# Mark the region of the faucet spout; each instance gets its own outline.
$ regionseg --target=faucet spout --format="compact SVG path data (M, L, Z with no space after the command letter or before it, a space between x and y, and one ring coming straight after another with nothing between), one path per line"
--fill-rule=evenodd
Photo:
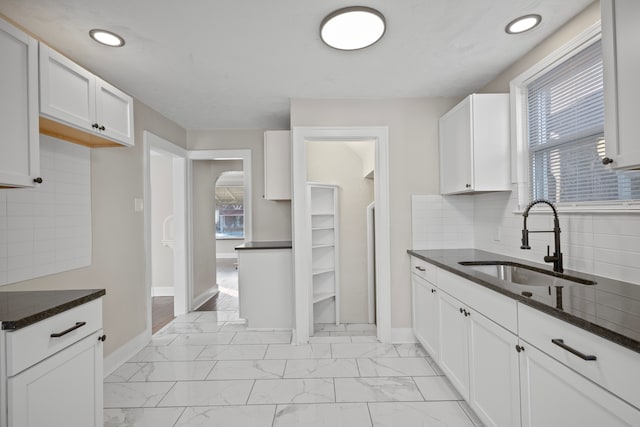
M563 256L561 252L559 219L556 208L551 202L545 199L538 199L533 201L528 205L523 213L524 221L523 219L522 242L521 249L531 249L529 242L529 233L535 232L544 233L554 233L554 254L545 256L544 261L549 263L553 263L553 270L560 273L563 273ZM554 226L553 230L527 230L527 219L531 208L535 205L540 203L546 204L552 208L554 219Z

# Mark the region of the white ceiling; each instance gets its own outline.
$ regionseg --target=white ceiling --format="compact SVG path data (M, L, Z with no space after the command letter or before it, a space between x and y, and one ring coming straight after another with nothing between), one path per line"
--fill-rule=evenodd
M289 129L289 99L294 98L377 98L463 96L481 88L503 70L589 4L592 0L376 0L352 3L341 0L201 0L173 1L161 0L0 0L0 12L79 63L188 129L240 128L251 129ZM378 9L385 15L388 26L385 36L375 45L362 51L344 52L328 48L319 39L319 22L333 10L353 4L364 4ZM538 12L543 18L542 26L528 33L510 37L504 31L505 25L516 16ZM125 47L117 49L100 46L88 38L88 31L93 28L110 29L127 39Z

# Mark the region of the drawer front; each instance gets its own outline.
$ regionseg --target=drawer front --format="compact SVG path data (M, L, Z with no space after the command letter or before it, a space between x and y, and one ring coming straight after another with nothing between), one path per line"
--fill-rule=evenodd
M523 304L518 304L519 326L519 334L521 338L570 368L640 409L640 394L637 387L640 382L640 354L620 346L584 330L536 310ZM585 360L567 349L553 343L552 340L563 340L561 344L576 350L586 356L595 356L596 360Z
M515 334L518 332L517 304L514 300L461 277L443 270L439 268L438 275L438 287L501 326Z
M102 329L102 299L99 298L21 329L6 333L7 353L7 373L9 377L14 375L67 347L96 331ZM63 333L74 326L80 326L67 333ZM63 334L58 337L51 337L52 334ZM81 326L77 325L81 322L86 322Z
M411 271L420 277L432 283L433 284L437 284L437 277L436 273L437 269L434 265L413 256L411 256Z

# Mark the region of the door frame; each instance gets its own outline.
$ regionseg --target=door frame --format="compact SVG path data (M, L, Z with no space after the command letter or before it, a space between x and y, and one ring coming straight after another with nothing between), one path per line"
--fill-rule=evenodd
M211 149L209 150L192 150L188 151L188 163L190 171L193 161L199 160L242 160L244 177L244 242L252 240L252 172L251 149ZM189 214L188 229L188 243L191 253L193 253L193 238L194 234L193 227L193 210L191 209ZM198 307L208 300L212 295L206 292L201 295L194 295L191 300L191 307ZM194 261L192 256L190 256L188 265L190 278L194 276ZM190 178L188 185L188 189L189 201L193 200L193 186Z
M190 200L188 189L190 185L190 166L188 160L188 151L181 147L146 130L143 133L144 165L144 185L143 204L144 208L145 262L145 270L147 294L147 331L151 336L152 324L152 299L151 295L152 277L151 230L151 186L150 171L151 151L157 151L174 158L173 171L174 243L173 251L174 269L173 279L174 285L174 315L177 316L188 312L190 308L192 284L188 264L191 258L189 248L187 231L189 223Z
M389 144L388 127L292 127L292 207L295 305L294 341L298 344L304 344L309 342L311 287L311 242L309 218L306 200L307 160L307 151L305 141L352 141L375 140L375 170L374 189L376 208L376 301L377 339L384 343L391 343L390 230L389 168Z

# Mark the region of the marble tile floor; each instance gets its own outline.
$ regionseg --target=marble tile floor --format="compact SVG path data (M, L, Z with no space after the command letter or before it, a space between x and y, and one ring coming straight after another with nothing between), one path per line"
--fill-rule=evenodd
M246 326L234 311L189 313L176 319L153 336L151 343L104 380L105 427L204 427L211 426L290 427L340 426L357 427L425 426L442 427L481 427L481 423L422 348L416 344L381 344L375 338L375 329L368 325L316 325L316 334L307 346L290 345L291 333L282 331L247 331Z

